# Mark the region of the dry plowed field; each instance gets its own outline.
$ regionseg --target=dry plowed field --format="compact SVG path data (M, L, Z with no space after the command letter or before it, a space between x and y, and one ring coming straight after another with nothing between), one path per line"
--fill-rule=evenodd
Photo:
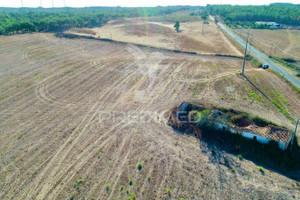
M270 103L251 98L248 91L253 89L246 80L236 74L242 63L241 59L211 56L191 55L160 51L109 42L79 39L59 39L49 34L25 34L0 38L0 199L78 199L126 199L135 195L137 199L251 199L287 199L300 198L300 187L298 183L278 173L265 169L265 176L259 172L255 163L246 160L240 161L236 156L222 152L226 159L236 164L236 171L211 160L212 152L195 137L178 133L168 126L162 116L164 112L184 101L191 100L227 107L235 107L288 126L290 121ZM294 118L300 113L300 102L294 91L283 81L267 71L253 68L247 64L247 74L257 84L265 85L271 95L276 87L290 104L286 107ZM142 170L137 168L138 162L142 163ZM132 186L128 183L132 178Z

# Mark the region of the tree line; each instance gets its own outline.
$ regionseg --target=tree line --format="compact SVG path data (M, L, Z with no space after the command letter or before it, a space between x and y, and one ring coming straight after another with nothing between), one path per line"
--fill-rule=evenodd
M207 9L211 15L218 15L223 18L224 22L228 24L232 23L240 25L249 23L253 23L257 21L273 21L282 24L300 26L300 4L278 3L273 4L260 6L243 6L221 5L207 5Z
M168 15L169 14L180 11L189 10L193 8L190 6L170 6L166 7L138 8L105 7L74 8L0 8L0 35L7 35L16 33L33 32L52 32L64 30L71 28L92 27L101 26L110 20L115 19L133 17L156 16Z

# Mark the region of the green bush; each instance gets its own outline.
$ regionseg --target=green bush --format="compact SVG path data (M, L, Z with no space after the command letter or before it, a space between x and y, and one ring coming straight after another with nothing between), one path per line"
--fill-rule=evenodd
M257 125L263 127L268 125L269 123L270 125L270 122L262 118L256 116L252 118L252 121Z
M261 68L263 64L258 60L254 58L252 58L250 62L251 65L255 67Z
M231 120L233 124L238 125L240 126L243 123L247 120L249 120L248 114L244 113L242 113L234 116L232 116Z
M300 69L298 69L297 72L296 76L299 77L300 77Z

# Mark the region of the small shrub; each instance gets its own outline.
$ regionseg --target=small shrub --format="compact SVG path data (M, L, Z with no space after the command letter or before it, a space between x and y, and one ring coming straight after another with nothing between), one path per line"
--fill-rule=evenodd
M259 171L263 171L265 169L261 166L258 167Z
M133 180L131 178L129 181L130 186L131 185L133 184Z
M250 179L250 175L248 173L247 177L248 181Z
M224 97L222 96L219 98L222 100L224 100Z
M74 196L72 195L71 194L70 200L74 200Z
M21 139L22 138L24 134L22 133L21 132L18 136L18 139Z
M231 170L233 171L231 172L235 172L236 170L236 168L234 166Z
M127 188L126 191L127 194L129 194L129 188Z
M168 188L167 192L170 196L171 192L171 190L172 189Z
M99 154L98 153L97 158L100 159L101 155Z
M106 186L106 190L109 191L110 186L107 182Z
M134 199L136 199L136 197L135 193L132 193L131 195L132 199L136 200Z
M240 154L239 153L238 157L241 161L242 158L242 155Z
M120 190L123 191L124 186L122 185L121 184Z
M149 182L151 179L151 175L147 175L149 176L147 178Z
M138 163L138 170L141 170L142 168L142 163Z
M80 178L74 183L74 188L76 188L79 184L83 182L83 180L84 179Z

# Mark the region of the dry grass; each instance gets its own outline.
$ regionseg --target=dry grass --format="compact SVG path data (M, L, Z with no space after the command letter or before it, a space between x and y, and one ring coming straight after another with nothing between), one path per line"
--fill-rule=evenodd
M97 33L95 37L111 39L118 41L147 45L162 48L174 50L179 50L196 52L202 54L221 54L243 56L240 52L227 38L222 31L221 32L213 22L204 25L204 36L202 33L203 22L199 21L182 23L180 29L183 32L177 33L174 28L174 23L166 22L144 21L140 19L130 19L122 21L112 21L102 27L91 29Z
M134 193L138 199L165 199L169 197L167 190L171 189L171 199L245 199L250 198L291 199L300 197L299 186L295 181L267 169L264 176L257 172L257 165L246 160L239 161L241 166L234 172L223 165L209 160L212 153L194 137L177 133L163 121L159 122L136 123L130 119L125 121L100 118L101 113L116 113L117 117L123 116L123 112L129 112L134 116L150 111L159 113L164 112L183 101L190 100L230 107L236 104L238 108L269 119L283 125L289 124L289 120L268 103L257 101L251 103L243 98L252 87L242 78L236 74L243 60L230 58L181 54L162 51L155 51L130 45L124 45L106 42L78 39L59 39L47 34L27 34L5 37L0 37L0 113L0 181L0 199L69 199L73 195L75 199L92 199L123 199ZM300 111L299 98L287 85L274 75L263 70L255 69L248 64L246 74L257 84L272 93L274 86L289 102L288 108L293 115L299 115ZM223 153L226 158L237 159L232 155ZM136 169L139 162L143 164L142 170ZM133 185L129 185L129 179L133 179ZM221 94L226 99L220 100ZM119 189L124 184L124 190ZM147 178L151 174L151 181Z
M254 46L268 54L271 52L271 55L284 58L289 57L296 58L294 59L299 60L300 54L300 30L279 30L257 29L252 29L251 28L250 33L252 33L257 37L253 37L252 42ZM244 38L247 36L246 31L247 30L241 29L235 29L233 30L237 32ZM272 48L272 43L275 43L274 44L273 48ZM280 48L280 49L276 48L276 46ZM251 36L250 39L251 41Z

